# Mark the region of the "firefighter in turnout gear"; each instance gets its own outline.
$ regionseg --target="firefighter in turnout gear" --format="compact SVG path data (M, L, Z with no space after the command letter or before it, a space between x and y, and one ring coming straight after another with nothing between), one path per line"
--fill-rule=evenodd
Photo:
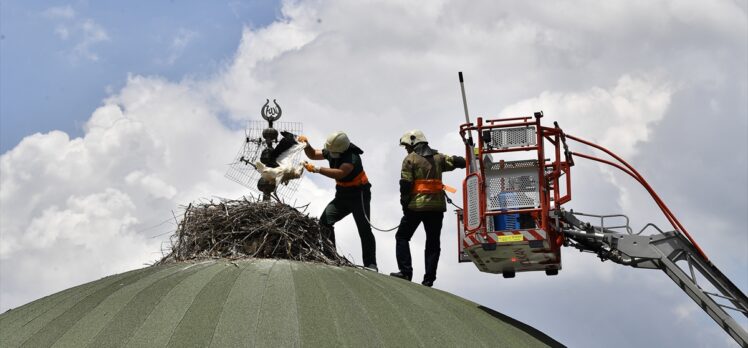
M327 160L330 168L318 167L310 163L304 164L306 170L312 173L318 173L336 180L336 192L335 197L326 207L320 218L320 224L329 234L330 240L335 244L334 224L352 213L361 240L363 265L369 269L377 270L376 252L376 242L367 218L370 214L371 186L362 165L361 155L363 151L349 140L344 131L333 132L327 139L323 150L314 149L309 143L307 137L301 135L298 140L306 143L305 153L308 158L314 160Z
M431 287L436 279L436 273L440 252L440 235L444 213L446 209L445 185L441 181L443 172L466 167L466 160L462 157L444 155L429 147L426 137L420 130L412 130L404 134L400 140L400 145L405 147L408 153L402 164L400 184L400 202L404 213L395 236L396 242L396 254L399 271L389 275L411 281L413 272L410 253L409 242L420 223L423 223L426 234L425 259L425 273L422 284Z

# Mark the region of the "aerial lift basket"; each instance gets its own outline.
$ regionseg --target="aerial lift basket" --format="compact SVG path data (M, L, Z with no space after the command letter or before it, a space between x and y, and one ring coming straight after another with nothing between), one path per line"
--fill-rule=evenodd
M548 222L548 212L570 200L570 185L568 152L563 151L564 139L559 127L551 128L541 126L542 113L536 113L534 117L523 117L485 120L478 118L476 124L467 123L460 126L460 134L468 145L469 132L476 132L478 136L477 147L466 145L466 153L476 159L473 166L469 166L463 185L463 195L464 211L458 211L459 262L471 261L483 272L500 273L505 277L513 277L516 272L533 271L544 271L550 275L555 275L561 267L560 248L564 238ZM494 160L509 152L521 152L529 154L526 159L512 161ZM547 150L553 159L545 159ZM551 145L546 148L546 141Z

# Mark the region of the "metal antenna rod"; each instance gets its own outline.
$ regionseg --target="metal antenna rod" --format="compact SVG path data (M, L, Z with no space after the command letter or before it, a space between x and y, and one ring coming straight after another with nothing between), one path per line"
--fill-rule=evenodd
M470 148L469 157L469 170L471 173L475 171L477 167L476 162L475 155L473 150L474 144L471 131L468 131L468 144ZM467 105L462 72L458 72L459 79L464 110L465 115L466 123L470 123L470 119Z

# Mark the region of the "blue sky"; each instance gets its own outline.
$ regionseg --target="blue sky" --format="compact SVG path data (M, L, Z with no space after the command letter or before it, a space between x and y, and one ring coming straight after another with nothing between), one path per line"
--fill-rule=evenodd
M0 312L64 289L116 273L139 268L159 258L183 205L217 197L238 198L250 192L223 176L245 136L241 123L255 118L266 98L277 99L283 108L283 121L301 122L312 144L319 147L328 133L343 129L364 152L363 162L372 187L372 222L381 227L395 226L400 219L398 180L403 151L396 142L406 130L421 128L434 147L447 154L465 153L457 132L464 118L456 71L464 71L471 117L518 116L544 110L546 126L556 120L567 133L601 144L627 160L646 178L715 264L741 289L748 290L748 85L748 2L727 0L496 1L492 0L372 1L327 0L281 1L150 1L124 2L0 1ZM457 262L454 213L445 214L437 288L485 305L538 329L573 347L692 346L734 346L734 342L662 272L627 268L566 247L562 252L562 270L552 279L541 272L519 274L510 281ZM636 231L650 221L668 229L666 222L644 190L624 175L578 159L572 171L573 200L564 207L591 214L628 214ZM295 197L317 217L335 193L333 181L306 173ZM360 264L361 247L352 217L336 224L338 251ZM376 233L379 271L396 271L393 234ZM420 281L425 233L419 228L411 242L416 280ZM460 188L463 172L445 173L445 183ZM572 144L570 150L590 153L583 145Z
M244 27L264 27L279 16L279 1L268 0L248 1L131 1L125 2L69 1L25 1L3 0L0 4L1 57L0 62L0 92L2 123L0 127L0 153L14 147L25 135L59 129L73 136L82 136L82 126L107 95L123 86L129 74L156 75L175 80L188 76L199 77L214 74L235 52ZM83 29L84 23L89 23L91 29ZM98 39L94 38L97 32L104 34ZM75 47L85 47L82 51Z

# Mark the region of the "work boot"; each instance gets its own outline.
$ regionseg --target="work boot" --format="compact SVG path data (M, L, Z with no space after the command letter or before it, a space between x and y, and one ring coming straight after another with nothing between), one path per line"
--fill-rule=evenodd
M429 287L432 287L434 283L434 281L432 280L423 280L422 283L422 285Z
M404 274L401 272L393 272L389 275L398 278L404 279L405 280L410 281L412 277L412 275L408 274Z
M365 267L364 268L368 270L373 271L378 273L378 268L376 264L371 264Z

